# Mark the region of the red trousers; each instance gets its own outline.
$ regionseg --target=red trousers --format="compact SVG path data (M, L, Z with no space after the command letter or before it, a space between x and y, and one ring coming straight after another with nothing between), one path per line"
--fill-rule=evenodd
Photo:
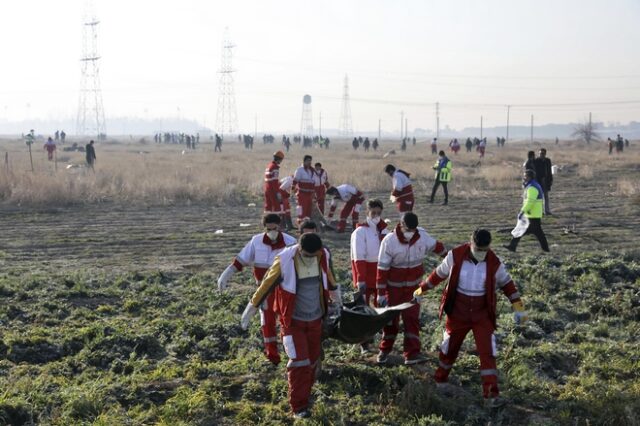
M280 189L280 193L282 197L281 210L282 211L284 216L289 217L291 216L290 199L289 201L290 195L285 191Z
M401 315L404 327L404 349L403 354L406 359L420 352L421 346L419 336L419 321L420 305L416 305L403 311ZM388 293L388 305L393 306L413 300L413 292L417 289L417 285L408 287L387 287ZM383 333L379 348L383 352L387 353L391 351L397 335L399 331L399 317L396 317L391 323L383 328Z
M396 204L397 210L401 213L408 212L412 212L414 204L414 198L413 194L405 196L404 196L396 200Z
M480 360L480 371L484 398L494 397L499 395L496 361L496 349L493 323L488 312L484 296L475 297L467 296L461 293L457 293L453 312L446 320L443 342L440 349L439 358L439 366L435 374L435 382L446 382L452 367L457 357L462 344L469 331L473 332L477 350Z
M377 266L377 262L367 262L367 266L365 278L366 287L365 302L368 307L372 304L377 307L376 297L377 299L376 282ZM357 285L357 277L356 264L353 260L351 263L352 267L352 275L354 287L358 290Z
M297 196L297 205L296 209L298 222L301 223L306 219L311 217L314 198L314 192L306 192L298 191Z
M273 292L266 298L266 308L261 307L260 311L261 325L261 330L263 335L265 351L265 354L269 360L275 364L280 363L280 356L278 352L277 344L276 315L273 308L275 299L275 293Z
M265 188L264 197L264 214L273 213L280 214L281 204L278 200L276 194L280 191L277 189Z
M308 408L311 389L315 379L315 370L321 351L322 319L307 322L293 319L289 327L283 327L283 344L288 357L287 370L289 393L289 401L291 408L294 413Z
M325 186L316 186L315 189L316 201L319 209L322 214L323 216L325 212L325 196L326 190Z
M342 209L340 213L340 219L338 223L337 230L339 232L344 232L346 225L346 219L350 214L352 218L352 224L354 231L358 223L359 217L359 213L361 206L364 201L364 197L358 197L352 196L345 204ZM328 217L332 218L338 205L334 204L330 207L330 211Z

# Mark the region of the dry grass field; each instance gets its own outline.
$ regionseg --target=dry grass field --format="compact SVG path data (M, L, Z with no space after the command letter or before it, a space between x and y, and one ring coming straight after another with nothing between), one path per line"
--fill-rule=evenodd
M34 146L34 173L23 141L0 140L0 154L8 153L9 163L0 166L0 424L142 424L183 425L292 424L286 404L285 367L271 368L262 364L258 324L243 334L237 323L252 286L249 272L236 275L227 294L215 292L215 278L253 234L260 231L262 174L272 152L281 146L257 144L252 152L228 142L218 154L209 143L183 154L183 147L126 140L98 143L95 173L82 167L85 154L58 151L57 172L39 144ZM498 367L504 395L512 402L504 409L489 411L482 409L477 359L470 339L452 374L457 394L439 395L430 377L437 363L436 347L442 332L436 314L438 290L423 304L421 341L431 362L414 369L399 365L381 369L349 345L327 342L324 372L313 392L313 418L304 424L394 424L417 425L490 424L637 425L640 417L640 247L640 145L634 140L623 155L608 156L605 144L588 146L577 142L510 143L500 150L491 142L481 163L476 153L451 155L454 167L448 206L426 204L432 183L434 158L425 142L400 153L398 141L383 141L381 151L354 152L348 144L333 141L330 150L306 150L294 145L284 160L281 174L292 172L307 152L324 165L333 184L353 183L369 196L388 200L390 180L381 170L388 162L412 173L420 224L450 247L465 241L477 225L493 231L496 250L510 268L532 315L529 325L514 327L506 301L500 303ZM524 238L516 255L502 249L521 203L520 172L527 151L544 146L559 170L550 196L553 215L542 220L553 253L544 256L533 239ZM350 284L348 234L323 234L334 255L337 274L344 288ZM398 215L390 204L383 214L395 221ZM397 153L383 160L382 154L392 148ZM438 262L429 257L428 269Z

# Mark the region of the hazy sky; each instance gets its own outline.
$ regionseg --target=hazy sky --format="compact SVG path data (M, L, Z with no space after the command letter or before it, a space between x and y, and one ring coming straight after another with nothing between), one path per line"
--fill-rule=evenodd
M433 1L351 0L223 1L187 0L95 0L99 29L101 78L106 116L189 117L213 126L215 122L222 36L226 26L235 44L235 83L240 129L251 131L257 113L259 130L299 129L303 94L312 94L315 124L321 111L324 127L338 128L344 74L349 74L352 116L355 130L376 130L380 117L383 129L398 131L401 111L405 110L410 127L435 128L435 102L441 102L441 127L477 126L483 114L485 127L505 124L507 103L512 105L511 124L527 124L533 112L537 123L580 121L592 110L596 120L608 122L640 120L640 2L636 0L449 0ZM7 119L76 117L80 73L82 0L22 0L2 2L0 17L0 36L3 60L0 69L0 113ZM622 101L639 101L625 104L603 104ZM592 105L555 105L579 103Z

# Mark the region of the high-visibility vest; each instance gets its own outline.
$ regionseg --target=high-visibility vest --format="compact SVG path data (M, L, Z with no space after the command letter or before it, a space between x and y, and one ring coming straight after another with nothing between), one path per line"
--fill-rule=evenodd
M435 175L435 179L441 182L449 182L452 177L451 169L452 171L452 164L451 160L447 159L446 165L439 169L440 162L439 160L435 162L434 168L436 171Z

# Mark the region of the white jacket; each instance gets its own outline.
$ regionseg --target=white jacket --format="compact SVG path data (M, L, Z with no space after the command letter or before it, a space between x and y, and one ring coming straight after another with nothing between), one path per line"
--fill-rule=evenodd
M385 235L389 233L388 229L383 229L382 233L379 233L377 227L367 223L368 224L359 226L352 232L350 242L350 252L352 261L360 261L373 262L377 263L381 242L381 235Z
M272 250L271 246L264 243L265 233L260 233L253 236L251 240L245 246L236 257L236 260L243 266L250 266L252 265L257 268L268 268L272 265L275 258L283 249ZM284 240L285 246L291 246L296 244L297 240L293 237L285 233L282 233Z

